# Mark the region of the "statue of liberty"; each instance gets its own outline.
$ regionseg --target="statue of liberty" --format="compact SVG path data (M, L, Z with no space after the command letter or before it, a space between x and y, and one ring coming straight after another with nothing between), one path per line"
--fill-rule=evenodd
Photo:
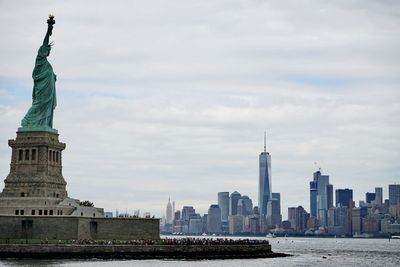
M21 123L22 127L18 129L19 132L34 131L45 131L55 133L57 133L57 130L53 129L53 113L56 106L56 89L55 84L56 80L56 76L51 65L47 59L50 53L52 43L49 43L49 38L52 34L53 26L55 22L53 15L49 15L49 19L47 20L48 28L42 46L40 46L36 59L35 66L32 75L34 82L32 97L32 105L23 119Z

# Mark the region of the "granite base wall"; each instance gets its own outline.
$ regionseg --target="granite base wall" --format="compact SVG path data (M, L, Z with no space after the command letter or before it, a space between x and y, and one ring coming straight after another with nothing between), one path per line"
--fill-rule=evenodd
M47 217L37 216L0 216L0 239L54 239L69 240L86 239L109 240L155 239L159 239L159 219L125 218L86 218L66 216Z

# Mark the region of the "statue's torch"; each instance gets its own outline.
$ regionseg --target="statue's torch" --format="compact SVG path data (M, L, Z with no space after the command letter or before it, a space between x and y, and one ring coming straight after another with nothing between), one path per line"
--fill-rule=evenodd
M50 25L54 25L55 24L54 15L53 14L49 14L48 18L49 17L49 19L47 21L48 24Z

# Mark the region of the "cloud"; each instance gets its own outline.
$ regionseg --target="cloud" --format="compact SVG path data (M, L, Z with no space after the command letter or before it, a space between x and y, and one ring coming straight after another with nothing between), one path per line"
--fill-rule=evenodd
M54 11L57 20L52 38L56 44L49 59L57 75L58 104L54 123L67 147L63 155L64 171L70 196L91 200L108 210L141 209L162 216L168 195L177 201L177 206L194 205L199 212L205 213L209 205L216 202L218 191L238 191L251 197L257 204L258 156L263 147L262 140L263 131L267 129L267 146L272 156L272 189L282 194L282 212L286 214L287 206L303 205L308 210L308 184L317 163L328 173L335 188L353 187L356 201L363 198L365 193L380 185L387 196L387 183L399 182L400 130L397 120L400 114L400 101L399 4L395 1L337 1L333 2L307 1L220 1L211 2L185 1L115 1L111 3L104 1L43 1L40 5L27 1L1 1L0 8L1 35L5 41L0 43L0 137L0 176L7 176L10 153L6 140L15 137L15 131L29 106L32 87L31 74L36 53L45 32L45 15Z

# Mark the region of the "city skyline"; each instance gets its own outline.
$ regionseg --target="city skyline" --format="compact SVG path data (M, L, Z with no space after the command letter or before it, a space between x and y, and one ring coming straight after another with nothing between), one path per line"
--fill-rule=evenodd
M287 219L283 219L281 215L281 202L280 193L273 193L268 203L268 210L267 215L263 214L258 206L253 206L252 199L235 191L229 195L229 192L217 192L218 204L211 204L207 214L202 214L197 211L194 206L184 206L181 210L171 211L170 198L167 205L166 216L161 217L160 226L161 232L165 234L192 234L197 235L204 234L258 235L273 234L282 236L293 235L319 236L323 235L347 237L385 237L389 234L400 233L400 184L388 184L388 190L389 194L388 199L383 199L383 187L375 187L374 192L365 192L365 199L353 199L353 190L348 188L335 188L335 198L333 192L334 185L329 182L329 175L321 173L321 168L312 175L313 179L310 183L310 201L309 210L301 205L287 208ZM228 221L225 215L221 213L221 207L226 210L229 205ZM174 212L174 220L169 220L167 215ZM260 179L260 184L264 183ZM191 213L186 212L190 209Z
M14 27L2 27L0 33L6 42L0 42L0 141L0 179L4 180L9 170L10 151L6 141L13 137L31 101L33 59L42 40L35 37L43 35L41 24L49 12L55 12L57 30L52 37L55 43L50 56L57 79L57 93L60 102L55 111L54 127L59 130L61 141L68 144L63 157L68 191L110 211L141 210L161 217L165 209L165 201L169 195L176 201L177 209L186 204L194 205L199 213L207 213L210 203L217 203L215 192L238 190L258 203L258 155L262 148L262 131L268 130L268 149L273 156L273 192L280 192L282 216L287 218L287 207L301 205L308 211L310 173L316 171L315 161L330 178L335 188L353 188L353 199L362 199L376 187L383 187L383 199L388 198L387 184L400 183L400 150L399 105L399 59L397 51L400 44L398 6L365 1L361 11L358 4L345 2L325 3L310 0L298 6L277 2L218 1L211 3L176 2L136 3L78 2L44 1L39 5L29 2L1 1L0 6L0 23ZM23 35L12 29L26 29ZM16 19L15 14L22 14L22 19Z
M365 197L360 199L353 199L353 189L349 188L338 188L331 184L326 184L333 189L335 193L331 192L331 205L326 204L325 210L335 207L350 207L354 204L356 207L362 204L370 204L374 203L379 206L383 205L383 200L387 200L389 205L394 205L398 202L400 202L400 184L395 183L386 185L388 193L386 199L383 194L385 190L384 187L374 187L374 193L370 192L365 192ZM210 204L210 207L218 205L221 209L230 209L233 202L231 203L232 195L238 195L237 200L243 200L243 198L253 200L246 195L242 195L236 190L229 195L229 192L217 192L217 201L209 200L209 203L219 203L217 204ZM310 213L311 216L318 218L319 216L317 207L314 213L312 210L313 202L320 202L320 200L312 200L313 190L310 190L310 197L309 206L303 206L304 210ZM175 200L174 203L174 209L171 211L170 198L169 196L166 210L164 216L160 217L165 219L168 224L168 216L169 212L180 211L179 206L175 210ZM321 175L321 169L320 169L312 174L314 179L319 176L326 177L329 179L329 175ZM280 204L280 193L272 193L272 199L279 199ZM223 213L221 211L221 220L226 222L227 221L224 217ZM182 209L188 206L187 202L186 204L182 204ZM228 210L226 213L226 217L230 216ZM256 207L259 211L259 206L255 205L251 207ZM221 207L226 206L227 203L228 207L221 208ZM234 205L238 206L238 201ZM237 214L237 209L234 215ZM201 215L201 212L197 213ZM264 216L268 216L265 213ZM226 199L226 201L222 201Z

